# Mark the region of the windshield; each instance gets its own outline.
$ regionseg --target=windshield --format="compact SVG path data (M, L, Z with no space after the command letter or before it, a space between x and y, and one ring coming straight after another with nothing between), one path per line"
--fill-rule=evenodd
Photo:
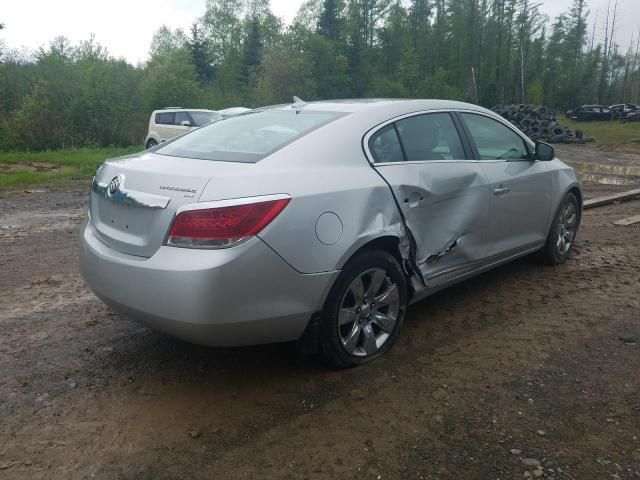
M265 110L223 119L205 126L179 138L159 148L156 153L164 155L209 160L229 161L254 163L289 143L340 117L344 113L311 111L281 110Z
M190 111L190 114L195 124L194 126L201 126L214 120L220 119L221 115L215 112Z

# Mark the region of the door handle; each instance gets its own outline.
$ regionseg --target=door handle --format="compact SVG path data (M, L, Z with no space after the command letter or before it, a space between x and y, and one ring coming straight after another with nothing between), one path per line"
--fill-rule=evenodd
M501 187L494 189L494 195L498 196L505 195L509 193L511 189L508 187Z

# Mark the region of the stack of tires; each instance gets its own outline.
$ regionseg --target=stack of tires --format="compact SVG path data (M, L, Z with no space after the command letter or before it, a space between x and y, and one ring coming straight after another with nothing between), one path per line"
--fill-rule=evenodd
M545 141L551 143L573 143L579 139L580 135L573 131L560 125L556 119L554 111L544 106L540 106L524 104L517 105L498 105L492 108L493 111L509 121L534 141L539 140Z

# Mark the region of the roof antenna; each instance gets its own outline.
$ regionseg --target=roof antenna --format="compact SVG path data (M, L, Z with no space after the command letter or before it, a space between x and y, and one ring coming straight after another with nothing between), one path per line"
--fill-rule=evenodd
M307 105L307 102L296 96L293 96L293 106L296 107L302 107Z

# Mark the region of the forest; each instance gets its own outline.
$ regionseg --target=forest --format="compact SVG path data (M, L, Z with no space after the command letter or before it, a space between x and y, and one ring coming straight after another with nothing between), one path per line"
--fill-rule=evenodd
M568 11L554 19L543 15L536 0L307 0L289 25L271 12L268 0L207 0L205 10L187 32L163 27L155 33L146 62L134 66L112 55L93 37L74 45L62 35L33 53L9 48L3 43L0 29L0 150L50 150L69 147L122 146L142 144L151 110L169 105L218 109L233 106L254 107L291 101L293 94L306 100L359 97L404 97L457 99L488 106L503 103L544 104L559 110L585 103L640 102L640 36L624 46L616 41L617 3L611 0L608 12L601 11L594 25L588 0L575 0Z

